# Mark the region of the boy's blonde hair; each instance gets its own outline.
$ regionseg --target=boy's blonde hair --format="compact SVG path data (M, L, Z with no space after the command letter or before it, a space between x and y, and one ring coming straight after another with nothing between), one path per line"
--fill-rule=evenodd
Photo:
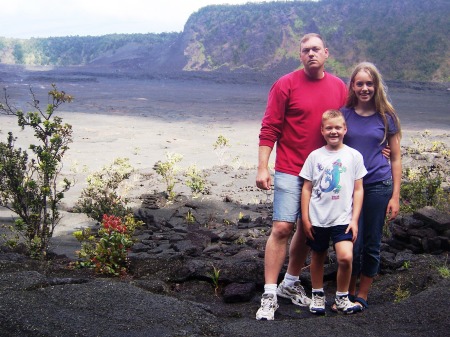
M345 126L346 126L346 122L344 117L341 111L334 109L329 109L324 112L322 116L322 126L325 124L323 123L330 119L337 118L342 118L344 125Z

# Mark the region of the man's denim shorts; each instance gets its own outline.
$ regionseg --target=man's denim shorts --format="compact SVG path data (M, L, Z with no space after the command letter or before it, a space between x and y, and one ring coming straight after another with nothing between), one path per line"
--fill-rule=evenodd
M272 220L275 221L290 222L295 224L300 215L300 197L303 184L303 179L298 176L275 171L274 182L274 190L273 213Z

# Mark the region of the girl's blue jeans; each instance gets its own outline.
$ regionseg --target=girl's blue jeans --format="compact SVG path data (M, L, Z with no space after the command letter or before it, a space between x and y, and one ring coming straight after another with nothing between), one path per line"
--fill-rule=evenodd
M362 274L368 277L373 277L378 274L380 267L380 251L383 228L385 221L387 206L392 196L392 178L384 181L364 185L364 194L363 205L358 226L358 236L353 248L353 260L352 275L357 275Z

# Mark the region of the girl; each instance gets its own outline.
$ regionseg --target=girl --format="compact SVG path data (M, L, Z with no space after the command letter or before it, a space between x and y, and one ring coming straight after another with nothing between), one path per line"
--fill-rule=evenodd
M383 227L387 216L390 221L398 215L399 209L400 186L401 178L401 156L400 147L401 131L399 119L394 108L387 98L387 89L378 70L373 63L363 62L356 66L350 79L348 96L346 105L342 110L347 123L348 131L344 139L344 143L360 152L363 156L365 165L368 173L363 179L364 193L363 205L359 221L359 231L357 240L354 246L354 252L352 276L349 291L351 300L358 303L364 308L368 307L367 300L369 291L374 277L378 274L380 262L380 250ZM383 156L382 151L388 145L390 149L390 161ZM359 292L355 291L358 276L360 277Z

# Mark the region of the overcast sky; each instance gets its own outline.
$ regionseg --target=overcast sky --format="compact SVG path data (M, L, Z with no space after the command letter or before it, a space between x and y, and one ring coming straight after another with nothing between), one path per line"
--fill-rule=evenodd
M0 36L14 38L46 37L53 36L85 36L89 35L93 36L117 33L146 33L181 32L189 16L202 7L212 4L244 4L250 2L265 2L260 0L126 0L1 0L0 5Z

